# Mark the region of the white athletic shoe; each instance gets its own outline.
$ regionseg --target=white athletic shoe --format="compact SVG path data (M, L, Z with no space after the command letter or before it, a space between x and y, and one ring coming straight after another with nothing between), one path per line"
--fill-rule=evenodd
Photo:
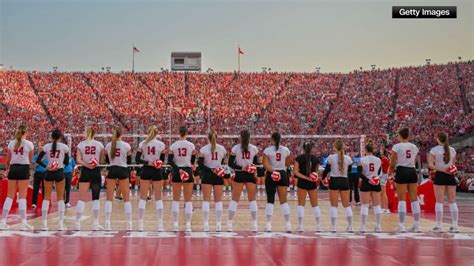
M185 228L185 232L192 232L191 225L191 223L189 222L187 222Z
M410 229L410 231L416 233L420 233L421 231L421 230L418 225L416 225L414 224Z
M105 224L105 230L107 231L111 231L112 230L111 227L111 222L110 221L106 221Z
M132 226L133 228L132 223L132 221L128 221L130 222L127 222L127 231L132 231L133 230Z
M377 233L383 232L382 231L382 230L381 226L377 225L376 224L374 232L375 231Z
M436 225L432 228L432 232L437 233L442 233L443 231L442 226L438 225Z
M227 230L228 232L232 232L233 230L233 225L231 221L228 221L227 226Z
M316 232L321 232L322 230L321 231L321 226L319 225L317 225L315 231Z
M75 231L80 231L81 230L81 226L79 222L76 222L74 228Z
M267 222L265 227L265 231L268 232L272 232L272 226L270 222Z
M177 222L175 222L174 224L173 222L173 226L172 231L174 232L178 232L179 230L179 226Z
M158 223L158 232L163 232L164 230L163 222L161 219Z
M206 222L203 227L203 231L205 232L209 232L210 231L209 226L208 222L207 224Z
M386 214L390 214L391 213L389 209L384 209L383 208L382 213Z
M458 226L457 225L453 225L454 226L451 226L449 231L451 232L449 233L459 233L460 231Z
M336 231L336 226L332 226L331 224L330 231L330 232L335 233L336 233L337 229Z
M396 229L395 227L395 232L400 233L405 233L406 231L406 229L404 225L399 225Z
M58 229L58 231L66 231L67 229L64 225L64 223L63 222L59 222Z
M44 231L48 231L48 226L47 222L43 222L42 225L41 230Z
M252 224L252 232L258 232L258 226L257 221L253 221Z
M302 225L297 225L297 230L296 228L297 232L303 232L304 231Z
M221 223L217 223L216 226L216 232L221 232L222 231L222 227Z
M361 233L366 233L367 231L365 226L360 226L359 231Z
M97 231L104 230L104 229L101 225L97 224L94 224L92 229L93 231Z
M351 226L347 226L346 229L347 232L352 233L354 232L353 227Z
M7 230L9 227L5 222L0 222L0 230Z
M68 202L65 206L66 208L70 208L71 206L70 202L69 204Z
M138 231L142 232L143 230L144 232L144 224L143 220L139 220L138 223Z
M34 227L29 224L26 222L22 222L20 228L21 231L29 231L34 230Z

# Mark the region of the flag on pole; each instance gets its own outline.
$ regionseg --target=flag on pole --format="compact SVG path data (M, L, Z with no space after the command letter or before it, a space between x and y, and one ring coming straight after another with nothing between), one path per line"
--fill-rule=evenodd
M239 47L238 46L238 51L239 55L242 54L243 55L244 54L243 50Z
M134 46L133 47L133 52L135 53L136 52L140 52L140 50Z

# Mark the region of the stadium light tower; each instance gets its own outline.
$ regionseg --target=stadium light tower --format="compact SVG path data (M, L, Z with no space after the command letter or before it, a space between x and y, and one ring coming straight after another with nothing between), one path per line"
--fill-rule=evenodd
M372 64L371 67L372 70L375 70L376 66L375 64Z
M460 60L461 62L462 58L461 56L460 56L458 56L458 60Z
M431 59L429 58L425 60L427 65L430 65L431 61Z
M57 72L58 67L57 66L53 66L53 72Z
M316 67L315 69L317 74L318 73L319 75L320 71L321 68L320 67Z

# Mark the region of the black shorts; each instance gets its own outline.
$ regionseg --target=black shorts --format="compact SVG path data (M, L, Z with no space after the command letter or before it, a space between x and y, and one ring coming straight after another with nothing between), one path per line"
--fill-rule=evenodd
M253 174L243 171L236 171L235 174L234 182L241 183L252 183L256 184L256 179L255 174Z
M380 192L381 190L381 185L373 185L368 182L368 179L364 178L361 178L361 184L360 191L363 192Z
M29 167L29 165L23 164L12 164L10 167L8 174L8 179L11 180L28 180L30 176Z
M312 182L308 180L300 178L297 178L297 188L307 190L314 190L318 187L317 186L316 182ZM296 179L296 176L295 177Z
M108 174L107 178L110 179L117 179L121 180L128 179L130 175L129 169L127 167L115 166L110 166L108 169Z
M173 169L172 172L172 182L175 183L182 183L180 182L187 183L194 183L194 181L193 172L191 167L179 167L178 170ZM180 177L179 170L181 170L185 171L189 174L190 178L186 181L183 182Z
M418 177L415 169L416 168L399 166L396 168L395 181L398 184L404 184L417 183L418 181Z
M277 182L273 181L272 177L271 179L271 174L270 172L266 172L266 176L265 183L266 187L267 185L280 186L284 186L288 187L289 185L289 179L286 170L278 170L278 173L279 171L281 177L279 181Z
M349 183L349 179L346 177L330 177L329 186L328 190L339 190L343 191L351 189L350 188Z
M47 171L45 177L45 181L52 181L59 182L63 180L64 180L65 176L64 173L64 169L60 168L62 169L60 169L56 171Z
M158 169L154 167L147 165L146 165L142 167L141 176L140 178L143 180L159 181L163 180L163 169Z
M89 183L94 181L95 180L99 180L101 183L101 176L100 169L96 167L97 168L91 169L84 167L82 167L79 182L82 183Z
M224 185L224 179L221 177L217 176L214 172L207 170L202 170L201 173L201 182L202 184L215 185Z
M436 185L445 186L457 186L457 181L455 177L455 176L447 174L447 173L437 171L435 174L434 180L434 184Z

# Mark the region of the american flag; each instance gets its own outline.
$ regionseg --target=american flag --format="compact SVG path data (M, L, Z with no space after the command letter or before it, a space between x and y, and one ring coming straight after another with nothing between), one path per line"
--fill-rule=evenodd
M135 53L136 52L140 52L140 50L134 46L133 47L133 52Z

